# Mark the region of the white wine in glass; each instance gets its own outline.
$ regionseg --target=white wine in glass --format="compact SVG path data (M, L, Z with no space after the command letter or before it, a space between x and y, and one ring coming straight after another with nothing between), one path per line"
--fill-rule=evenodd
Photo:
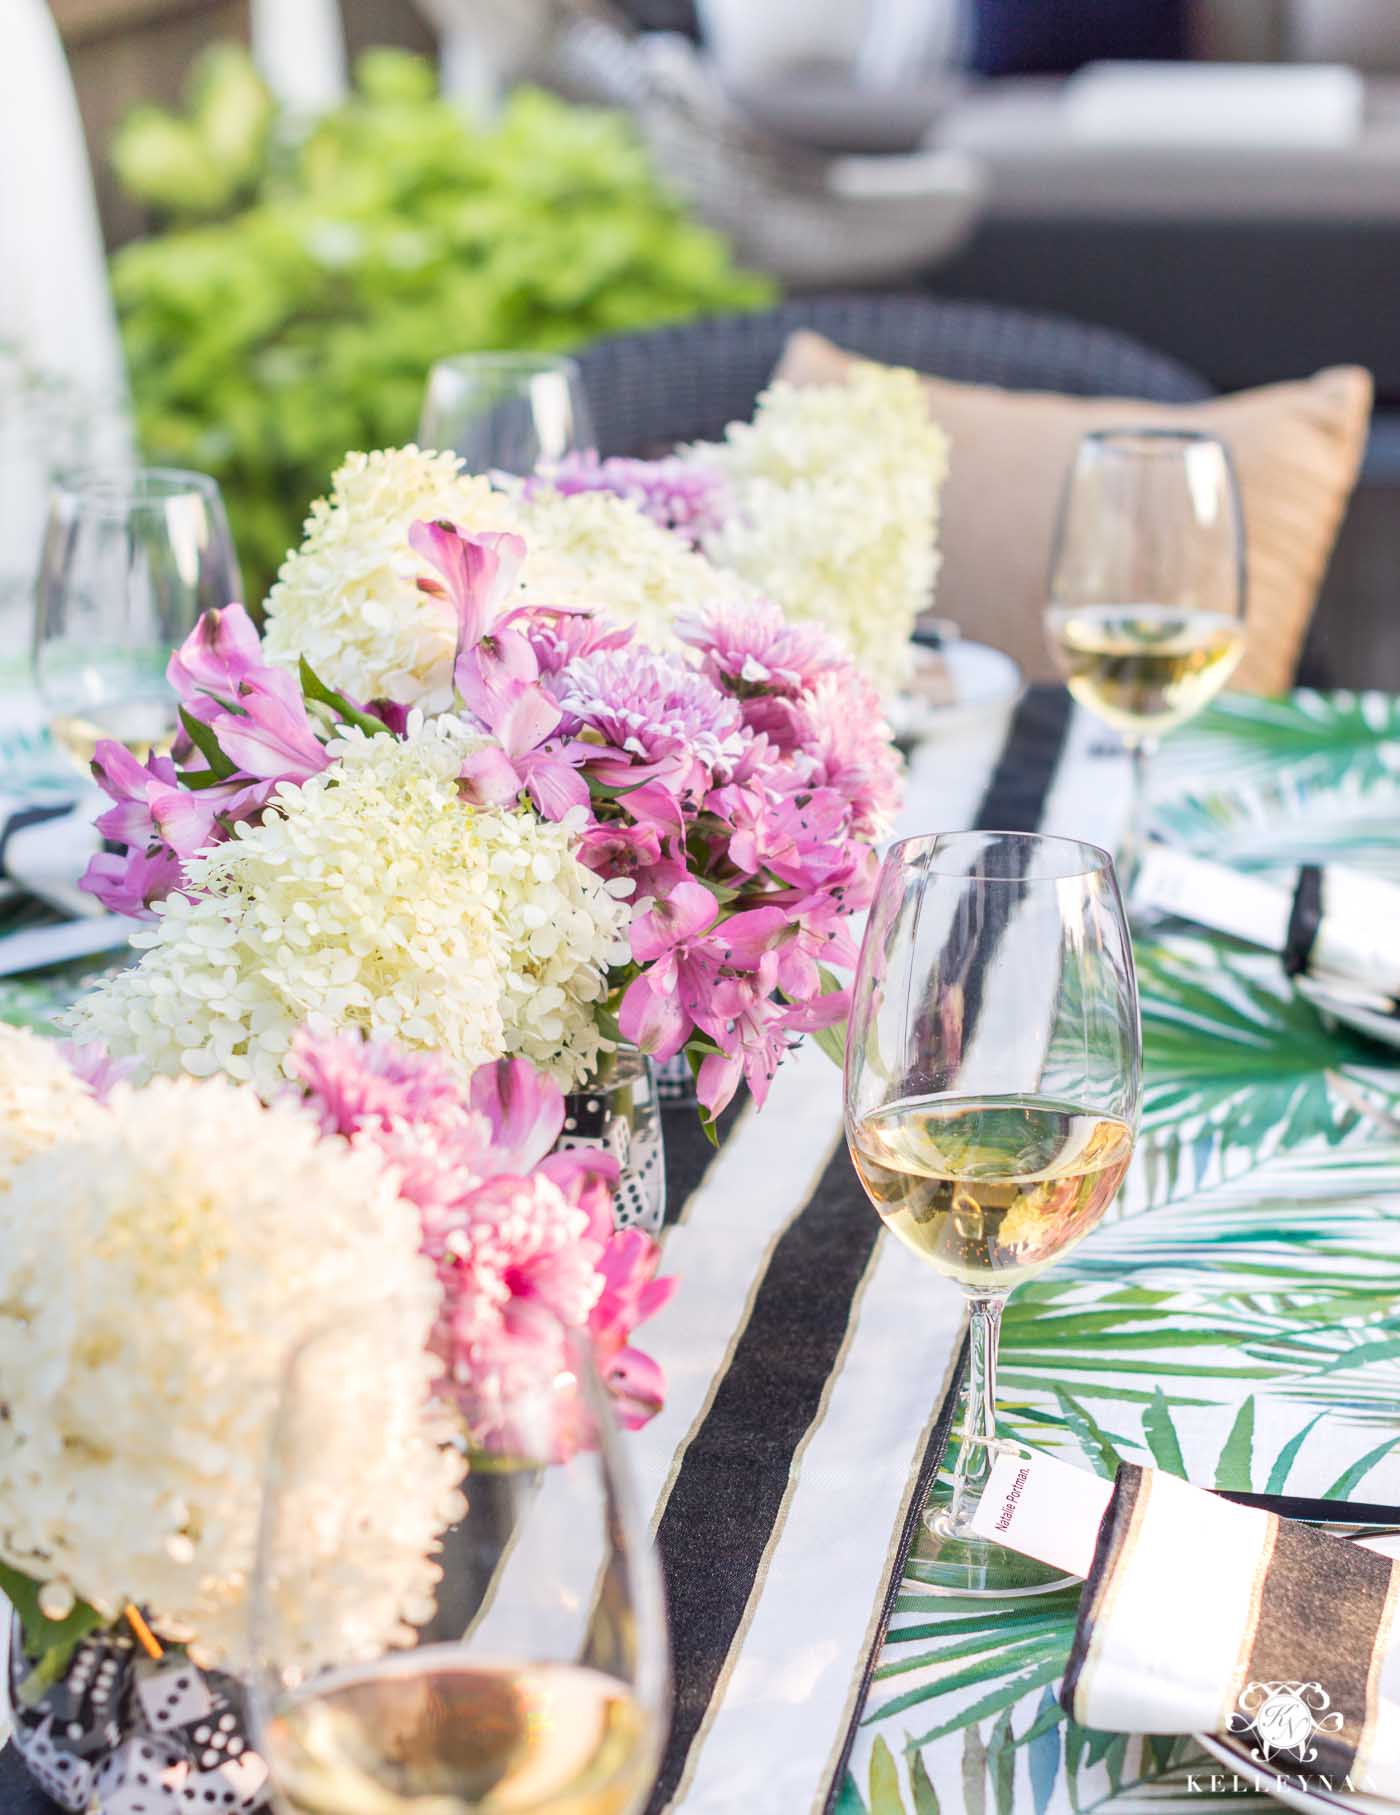
M850 1146L857 1173L882 1220L909 1248L968 1289L1007 1290L1036 1274L1096 1225L1118 1188L1133 1152L1133 1131L1121 1118L1033 1097L984 1097L932 1096L893 1103L861 1119L852 1129Z
M1047 615L1047 627L1071 695L1130 739L1154 738L1183 724L1209 703L1227 682L1245 650L1244 626L1239 619L1220 613L1150 605L1118 606L1052 609Z
M264 1741L285 1802L298 1815L328 1815L433 1810L445 1815L477 1815L477 1811L549 1811L551 1815L630 1815L651 1783L653 1726L631 1690L613 1676L575 1664L521 1664L505 1660L465 1661L449 1646L438 1661L428 1649L319 1682L311 1693L289 1699L267 1728Z
M490 1395L489 1428L430 1402L425 1416L442 1451L467 1458L467 1476L428 1553L436 1590L398 1620L366 1630L366 1614L424 1555L421 1525L402 1541L396 1511L319 1478L315 1422L338 1382L360 1395L356 1413L369 1433L394 1428L403 1415L356 1366L369 1319L403 1317L403 1307L391 1304L346 1317L297 1351L288 1367L269 1468L253 1595L253 1708L259 1743L282 1807L298 1815L636 1815L653 1785L671 1704L668 1654L660 1573L585 1336L560 1326L540 1305ZM329 1563L330 1590L315 1589L317 1653L307 1660L307 1580Z
M966 1420L949 1497L936 1496L925 1514L930 1549L921 1549L921 1580L930 1591L964 1595L1026 1595L1059 1585L1066 1579L971 1533L969 1521L989 1471L996 1426L995 1362L1001 1311L1011 1290L1067 1253L1099 1223L1119 1188L1133 1151L1140 1094L1140 1029L1131 942L1112 861L1102 850L1070 840L1000 832L966 832L907 839L891 847L883 863L857 969L846 1047L845 1124L852 1161L874 1207L892 1233L931 1268L960 1287L970 1308Z
M1045 632L1073 697L1121 732L1132 757L1133 790L1127 834L1119 851L1119 870L1130 892L1141 847L1148 764L1158 738L1197 714L1227 684L1245 649L1245 555L1239 494L1228 451L1216 437L1195 431L1123 428L1084 435L1065 485L1051 565Z

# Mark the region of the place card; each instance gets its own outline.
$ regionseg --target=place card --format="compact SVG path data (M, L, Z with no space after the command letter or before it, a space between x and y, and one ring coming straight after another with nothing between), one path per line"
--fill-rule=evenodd
M1040 1453L999 1451L984 1491L970 1521L973 1531L987 1540L1085 1579L1089 1573L1102 1519L1113 1490L1114 1482Z

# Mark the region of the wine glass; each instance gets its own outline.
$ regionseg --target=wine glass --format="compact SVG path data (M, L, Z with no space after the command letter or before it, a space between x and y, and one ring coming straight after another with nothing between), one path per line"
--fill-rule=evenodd
M58 478L51 493L37 585L33 641L34 678L54 738L85 771L100 740L113 737L144 762L150 752L168 750L178 728L177 699L164 674L172 649L186 638L204 609L224 607L241 596L240 576L217 482L206 475L172 469L82 469Z
M665 1615L658 1567L585 1338L559 1325L538 1304L518 1308L529 1329L512 1328L488 1386L467 1405L424 1409L424 1421L443 1458L467 1464L456 1503L425 1522L419 1466L404 1466L405 1492L385 1496L383 1478L327 1481L321 1432L326 1407L355 1392L354 1419L377 1450L403 1439L404 1406L390 1376L366 1380L361 1356L398 1348L372 1320L405 1317L405 1306L393 1303L338 1320L296 1351L287 1369L271 1452L253 1593L253 1714L258 1743L290 1815L344 1815L351 1810L467 1815L510 1808L538 1815L634 1815L652 1786L669 1714L670 1684ZM425 1554L425 1524L430 1530L430 1579L394 1617L395 1584L414 1584Z
M1132 757L1132 796L1127 832L1117 862L1129 895L1142 846L1147 766L1160 736L1197 714L1227 683L1245 648L1245 552L1238 487L1228 450L1215 436L1188 430L1121 428L1084 435L1065 485L1051 566L1046 629L1072 695L1122 734Z
M1067 839L1003 832L959 832L906 839L889 849L881 869L854 984L845 1060L845 1125L852 1161L885 1226L932 1268L957 1283L970 1313L966 1421L949 1503L932 1505L924 1516L933 1546L925 1581L946 1594L1027 1594L1066 1579L971 1533L968 1524L989 1472L996 1429L996 1353L1001 1314L1009 1292L1071 1249L1097 1224L1113 1199L1131 1157L1139 1113L1140 1028L1132 947L1112 860L1103 850Z
M523 477L554 463L570 452L593 446L595 438L588 402L577 362L565 356L508 352L477 352L441 360L430 371L419 431L419 444L425 448L456 451L472 473L501 472Z

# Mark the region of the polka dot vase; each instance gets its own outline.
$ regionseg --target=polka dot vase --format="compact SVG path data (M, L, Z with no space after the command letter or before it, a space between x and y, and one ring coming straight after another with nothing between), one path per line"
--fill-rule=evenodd
M620 1174L614 1197L615 1222L619 1229L634 1227L655 1235L664 1222L666 1194L663 1136L656 1079L651 1060L631 1047L622 1047L609 1056L587 1087L566 1096L564 1125L557 1148L599 1147L611 1152L619 1162Z
M199 1669L174 1651L158 1661L148 1657L125 1627L93 1635L79 1644L62 1677L35 1697L25 1694L31 1667L23 1652L18 1623L12 1619L7 1687L13 1742L33 1779L60 1808L82 1815L234 1815L272 1807L267 1767L252 1747L240 1685L231 1677Z

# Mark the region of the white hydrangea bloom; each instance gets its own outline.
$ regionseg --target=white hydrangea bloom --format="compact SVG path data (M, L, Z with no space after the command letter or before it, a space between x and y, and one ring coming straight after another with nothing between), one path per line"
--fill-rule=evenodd
M6 1189L16 1168L29 1156L78 1133L103 1111L90 1092L68 1067L52 1042L23 1029L0 1024L0 1195Z
M270 1096L284 1080L288 1050L296 1027L355 1028L442 1053L465 1073L502 1054L529 1058L568 1087L596 1065L600 1040L593 1007L606 994L606 970L627 955L628 907L576 859L572 828L540 821L528 810L474 808L462 802L455 782L465 753L479 741L455 718L418 723L406 740L351 732L332 749L338 761L300 787L282 786L260 825L247 824L188 866L196 898L170 896L132 943L147 948L140 964L106 981L68 1013L74 1032L140 1064L136 1075L224 1072Z
M751 596L751 589L735 574L722 572L677 535L653 522L631 501L603 492L564 494L542 485L529 500L519 500L519 531L528 547L522 582L526 601L593 609L621 623L635 625L640 640L658 650L680 646L674 630L676 619L700 616L709 605Z
M360 700L383 698L435 712L449 707L457 622L450 604L421 593L416 582L433 571L409 546L408 529L415 520L448 519L470 532L513 528L512 501L494 491L487 479L464 475L457 455L406 448L350 454L335 474L330 495L313 503L301 547L290 552L267 599L264 650L268 660L294 670L303 655L322 680Z
M748 588L646 517L634 503L602 492L567 496L542 485L531 498L495 490L486 478L465 475L455 454L427 453L411 447L352 454L334 476L331 495L313 504L302 546L289 555L267 600L263 650L270 661L294 670L303 655L322 680L359 700L385 698L432 714L450 709L457 620L449 602L418 589L418 578L437 576L409 545L408 532L414 521L447 519L467 534L511 529L527 543L519 601L596 609L638 628L641 639L659 648L675 643L673 623L713 602L747 594Z
M907 678L909 639L916 615L931 603L938 562L936 543L938 494L947 470L948 438L931 419L916 373L860 364L846 384L800 387L778 382L760 397L753 422L731 424L724 443L692 449L695 458L720 465L729 479L735 507L724 525L705 540L706 554L778 603L793 622L815 621L836 635L886 698Z
M451 1508L456 1477L423 1420L435 1288L414 1215L370 1155L321 1138L312 1120L290 1101L269 1109L228 1081L162 1080L140 1092L123 1085L83 1130L24 1161L0 1200L0 1369L7 1412L0 1424L0 1556L41 1581L57 1583L113 1617L128 1600L142 1606L167 1638L194 1643L201 1661L239 1655L269 1435L281 1369L290 1345L367 1298L406 1297L418 1310L368 1324L366 1338L315 1410L316 1448L306 1461L329 1504L354 1502L382 1514L338 1534L337 1546L299 1555L300 1568L335 1572L339 1594L314 1601L320 1630L290 1625L288 1643L309 1657L342 1653L346 1635L324 1627L353 1583L357 1644L388 1641L434 1591L433 1542ZM379 1415L367 1444L362 1401L371 1390Z

